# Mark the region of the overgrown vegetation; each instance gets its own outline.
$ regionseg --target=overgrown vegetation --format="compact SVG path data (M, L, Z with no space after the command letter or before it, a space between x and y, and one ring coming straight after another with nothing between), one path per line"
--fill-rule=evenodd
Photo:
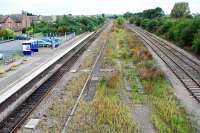
M183 47L187 47L191 48L194 52L199 53L200 51L200 42L199 38L200 22L200 18L198 15L194 16L191 15L190 12L188 3L182 2L181 3L177 3L175 4L173 10L172 8L171 16L164 16L164 14L163 10L154 9L146 10L145 11L141 13L137 13L133 14L129 13L124 14L125 17L128 18L130 23L134 24L163 37L178 44L179 46Z
M122 82L121 78L121 74L119 72L115 72L111 77L104 77L99 83L95 97L92 102L88 103L82 102L78 110L75 118L72 125L70 125L70 132L74 132L99 133L103 133L101 132L108 133L127 133L138 132L138 130L133 120L130 118L128 110L121 102L120 100L119 93Z
M115 70L111 72L106 72L102 79L100 80L98 85L95 97L92 101L86 101L82 100L80 105L69 127L69 132L76 132L99 133L103 132L108 133L125 133L139 132L138 126L134 121L133 117L130 113L129 105L125 104L121 95L122 89L125 89L124 78L130 83L131 87L131 93L132 93L130 98L133 104L147 104L150 108L151 121L157 131L163 133L172 133L174 132L179 133L196 132L188 116L183 107L179 103L173 94L170 84L166 80L164 75L161 70L157 68L156 64L153 60L152 56L147 49L139 39L131 32L125 29L116 21L112 29L108 39L105 51L103 64L105 68L111 68ZM143 91L138 85L138 80L140 81L143 87ZM134 109L134 107L130 109Z
M108 66L112 67L115 71L111 73L106 73L104 77L99 81L97 88L96 94L93 100L89 102L82 101L82 102L70 126L70 132L75 132L100 133L104 132L105 133L128 133L139 132L139 131L134 121L131 117L128 110L127 106L123 104L121 100L120 93L121 89L123 89L123 74L121 70L118 66L112 66L117 63L117 59L121 59L126 58L126 49L122 50L121 54L117 52L118 53L114 53L117 51L116 46L120 52L121 45L124 45L125 42L124 33L122 30L116 31L113 30L109 36L105 53L104 63ZM110 58L114 63L109 63Z
M129 81L132 88L132 95L131 97L134 103L147 104L151 107L152 111L151 114L152 122L158 132L175 132L180 133L195 132L193 125L184 109L179 103L173 94L172 89L170 85L165 78L164 74L162 72L156 65L151 55L147 49L139 39L133 33L122 28L117 28L120 26L114 26L113 28L114 34L110 38L114 41L108 43L108 48L106 54L106 62L114 62L110 64L118 65L119 59L122 64L123 76ZM143 89L138 86L139 82L142 82Z
M152 111L152 121L155 127L158 131L159 132L167 132L171 133L173 132L182 133L195 132L195 130L188 116L183 107L179 104L172 91L170 84L166 81L165 77L161 71L160 70L155 64L156 64L153 60L151 55L148 51L146 47L137 39L136 35L131 36L133 37L129 37L129 48L131 48L133 52L132 54L134 58L133 57L134 66L135 64L135 69L129 71L130 74L128 76L129 80L133 86L133 100L138 100L138 97L140 97L140 102L142 97L142 103L147 103L151 105ZM144 88L144 92L142 95L140 92L137 87L138 86L133 85L137 82L134 81L135 76L139 76L142 82ZM136 74L133 73L138 73ZM129 79L134 79L132 80Z

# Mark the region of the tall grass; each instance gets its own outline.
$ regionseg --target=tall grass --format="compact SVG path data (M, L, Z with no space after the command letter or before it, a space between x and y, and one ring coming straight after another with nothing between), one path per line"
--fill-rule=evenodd
M121 76L119 73L115 73L114 75L108 78L103 78L99 83L97 87L97 91L94 100L90 103L88 103L82 102L74 119L72 125L70 125L70 132L74 132L101 133L103 132L108 133L130 133L137 132L139 131L134 122L129 115L129 113L127 107L122 104L120 100L119 93L120 87L122 82L121 81Z

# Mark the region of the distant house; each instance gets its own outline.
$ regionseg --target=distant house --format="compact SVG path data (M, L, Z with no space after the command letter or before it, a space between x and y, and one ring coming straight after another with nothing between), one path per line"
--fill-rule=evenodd
M57 18L57 16L55 15L49 16L45 16L37 15L39 16L35 15L33 16L29 16L29 17L31 21L31 23L38 23L42 21L49 22L55 22Z
M40 21L51 22L53 21L53 16L39 16Z
M20 14L15 14L17 15L12 15L0 16L0 28L8 28L16 32L21 32L23 28L28 27L30 27L31 23L31 21L29 17L29 16L22 15Z
M29 16L29 17L31 21L31 23L36 23L40 22L40 17L36 15L32 16Z

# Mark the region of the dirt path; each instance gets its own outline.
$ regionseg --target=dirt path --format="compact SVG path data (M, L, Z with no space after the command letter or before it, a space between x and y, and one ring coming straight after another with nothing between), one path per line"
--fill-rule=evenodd
M154 128L152 122L151 124L150 111L151 113L150 108L148 105L142 104L134 104L132 100L130 99L131 95L130 97L131 91L131 87L129 83L125 78L124 80L124 86L121 91L120 95L122 99L122 102L126 105L127 105L128 108L130 113L131 113L132 119L134 119L137 124L138 128L139 128L141 133L154 133L156 132Z

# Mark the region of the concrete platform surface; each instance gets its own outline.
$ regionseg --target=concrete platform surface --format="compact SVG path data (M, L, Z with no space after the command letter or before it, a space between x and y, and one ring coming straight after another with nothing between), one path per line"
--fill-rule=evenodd
M43 52L40 53L40 52L32 57L30 57L30 60L26 63L21 66L20 66L15 70L12 72L10 72L3 77L0 78L0 103L1 103L15 92L20 88L30 81L31 81L33 77L34 77L42 71L46 69L48 65L50 65L52 64L58 59L64 55L74 47L76 46L82 41L90 35L92 33L88 33L81 35L65 43L59 47L53 50L51 49L47 50L43 49Z
M31 129L35 129L38 124L40 120L41 119L30 119L26 125L25 124L25 128Z

